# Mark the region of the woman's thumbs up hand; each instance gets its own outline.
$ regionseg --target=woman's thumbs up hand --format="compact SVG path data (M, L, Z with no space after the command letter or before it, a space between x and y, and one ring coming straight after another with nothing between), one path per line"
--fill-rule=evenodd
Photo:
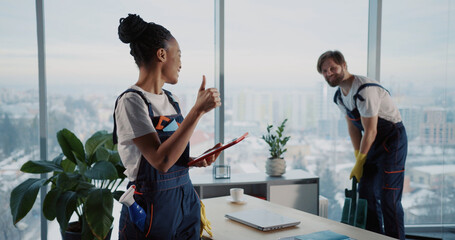
M216 88L211 88L205 89L206 82L206 78L204 74L203 77L201 85L199 89L197 98L196 102L194 106L198 112L204 114L215 108L220 106L221 104L220 94Z

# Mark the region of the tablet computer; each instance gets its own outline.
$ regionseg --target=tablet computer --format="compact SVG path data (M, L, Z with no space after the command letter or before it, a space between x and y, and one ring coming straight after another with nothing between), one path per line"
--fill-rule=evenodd
M210 156L222 151L238 143L247 137L248 133L248 131L241 136L233 139L227 143L221 146L210 150L211 151L206 152L195 158L187 164L189 165L187 166L191 166L198 162L199 162Z

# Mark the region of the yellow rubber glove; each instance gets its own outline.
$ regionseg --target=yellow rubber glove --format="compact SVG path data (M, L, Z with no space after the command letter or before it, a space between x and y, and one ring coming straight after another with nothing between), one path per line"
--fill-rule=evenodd
M354 150L355 156L356 160L357 158L357 156L359 152L359 150Z
M211 236L209 237L213 237L211 230L210 221L208 221L207 217L206 219L205 206L202 201L200 201L201 207L201 215L200 232L200 236L201 238L203 234L203 230L204 230Z
M363 174L363 165L365 164L367 155L360 152L359 151L356 155L356 162L352 170L350 175L350 179L352 179L354 176L357 180L357 182L360 182L360 180Z

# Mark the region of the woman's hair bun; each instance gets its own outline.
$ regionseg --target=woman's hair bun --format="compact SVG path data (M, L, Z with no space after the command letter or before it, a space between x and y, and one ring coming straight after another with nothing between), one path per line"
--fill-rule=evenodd
M118 30L119 39L124 43L129 43L133 42L140 37L143 32L144 32L148 25L148 23L143 20L139 15L133 14L127 14L129 15L125 18L121 18Z

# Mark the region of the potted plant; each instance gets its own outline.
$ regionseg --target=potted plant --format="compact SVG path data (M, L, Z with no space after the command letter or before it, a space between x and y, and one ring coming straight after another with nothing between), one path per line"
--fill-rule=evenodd
M272 131L273 125L268 125L267 130L267 134L263 135L262 138L269 146L270 157L266 160L266 173L271 176L280 176L285 173L286 167L285 159L281 156L288 150L284 147L290 138L290 136L284 136L283 134L287 120L288 119L284 119L280 126L275 131L275 133Z
M123 173L125 169L122 164L116 148L112 141L112 134L102 131L95 132L84 144L68 129L62 129L56 134L62 153L52 160L28 161L22 165L21 172L34 174L49 173L48 179L29 178L13 189L10 200L10 206L14 224L20 221L31 209L36 199L39 190L43 185L52 185L43 202L43 214L49 220L57 219L64 239L109 239L112 228L113 218L112 214L114 197L117 201L124 192L116 190L126 177ZM75 222L69 222L74 212L79 219Z

